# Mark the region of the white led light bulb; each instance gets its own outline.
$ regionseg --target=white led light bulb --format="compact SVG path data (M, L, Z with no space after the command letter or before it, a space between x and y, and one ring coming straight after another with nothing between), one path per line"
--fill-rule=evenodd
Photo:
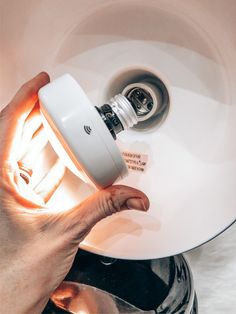
M69 74L65 74L40 89L39 94L40 106L44 124L48 134L49 139L55 151L69 169L86 182L91 183L100 189L108 186L112 184L118 179L123 178L127 173L127 167L115 142L112 136L95 107L91 103L79 85Z
M40 107L43 119L44 126L47 131L49 140L55 151L69 169L87 183L90 183L100 189L108 186L127 175L128 171L124 160L115 142L116 134L123 130L131 127L145 119L145 115L149 116L155 105L155 112L158 104L153 102L153 98L150 93L131 85L128 88L127 96L120 94L114 96L109 103L98 108L92 105L85 93L71 75L65 74L40 89L39 93ZM160 95L155 98L160 99Z

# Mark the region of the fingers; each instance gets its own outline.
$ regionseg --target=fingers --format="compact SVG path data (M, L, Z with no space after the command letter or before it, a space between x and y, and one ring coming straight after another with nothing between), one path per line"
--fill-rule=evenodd
M35 134L35 135L28 145L27 150L27 152L22 156L21 161L31 167L35 166L35 162L37 159L37 158L43 149L44 149L48 142L48 139L44 129L42 128L44 127L40 127Z
M37 101L38 97L38 90L43 86L49 82L49 77L47 73L42 72L34 78L22 86L8 106L2 111L0 115L2 122L0 128L1 139L4 139L4 147L2 147L0 154L1 159L4 160L9 161L13 158L15 159L17 155L20 146L20 142L22 134L24 122L34 107Z
M45 72L41 72L36 76L32 79L24 84L19 90L14 97L10 103L3 111L4 116L9 115L13 118L14 118L18 119L20 115L21 116L23 116L25 120L34 107L38 98L38 92L40 88L47 84L50 80L49 75Z
M26 145L26 143L21 142L21 148L23 149L23 153L24 153L26 149L26 153L22 155L21 153L18 159L17 157L17 162L19 169L18 174L18 178L15 182L19 185L22 181L28 185L32 188L38 183L41 179L34 175L33 175L38 166L38 160L41 155L42 152L46 146L48 142L48 140L44 130L42 126L33 134L33 138L30 139L28 145Z
M23 130L23 134L21 140L21 144L19 148L17 156L17 160L18 160L22 159L25 154L26 154L28 150L31 145L31 141L35 139L34 138L40 134L40 132L44 131L42 124L41 117L36 115L27 123L26 123Z
M69 233L74 233L74 238L80 241L86 236L96 223L106 217L118 212L125 210L130 210L134 209L142 211L147 211L149 207L149 201L147 196L142 192L136 189L126 186L119 185L115 186L112 186L104 190L99 191L90 197L78 206L72 209L68 212L62 213L62 221L65 227Z
M36 193L40 195L43 199L45 203L49 201L49 200L53 195L57 188L60 184L64 176L66 168L65 167L59 158L49 172L38 185L34 189Z

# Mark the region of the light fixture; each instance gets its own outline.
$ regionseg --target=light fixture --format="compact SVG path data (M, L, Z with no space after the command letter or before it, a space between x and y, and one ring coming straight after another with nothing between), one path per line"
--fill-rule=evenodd
M114 95L108 103L99 107L93 106L81 87L71 75L65 74L40 89L39 94L40 105L44 125L48 133L49 139L55 151L69 169L86 182L90 183L100 189L104 188L125 177L128 173L128 169L120 151L115 142L117 134L126 129L131 128L139 123L142 123L164 112L165 106L163 99L163 93L160 87L151 82L144 80L140 82L129 84L125 87L121 94Z

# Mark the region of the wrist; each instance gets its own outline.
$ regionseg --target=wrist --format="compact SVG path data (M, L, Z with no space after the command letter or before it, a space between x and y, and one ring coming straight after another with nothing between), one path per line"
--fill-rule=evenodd
M13 314L41 314L49 299L51 291L47 291L46 279L43 283L43 274L37 273L37 269L34 269L33 264L28 263L24 263L22 260L16 259L16 261L1 269L0 274L0 300L4 300L4 302L1 302L0 314L6 314L4 313Z

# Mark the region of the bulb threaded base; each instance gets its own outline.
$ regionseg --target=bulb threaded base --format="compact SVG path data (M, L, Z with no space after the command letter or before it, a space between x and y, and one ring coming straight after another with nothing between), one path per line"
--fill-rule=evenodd
M116 139L116 134L117 134L124 130L133 127L136 123L137 125L138 121L136 113L134 109L128 99L124 96L120 94L118 94L111 99L108 104L104 104L104 105L100 107L96 107L97 110L107 127L114 139Z
M115 95L109 102L109 106L110 105L114 113L116 114L120 121L122 125L124 130L132 127L139 122L135 111L129 100L124 96L121 94L117 94L119 95Z

